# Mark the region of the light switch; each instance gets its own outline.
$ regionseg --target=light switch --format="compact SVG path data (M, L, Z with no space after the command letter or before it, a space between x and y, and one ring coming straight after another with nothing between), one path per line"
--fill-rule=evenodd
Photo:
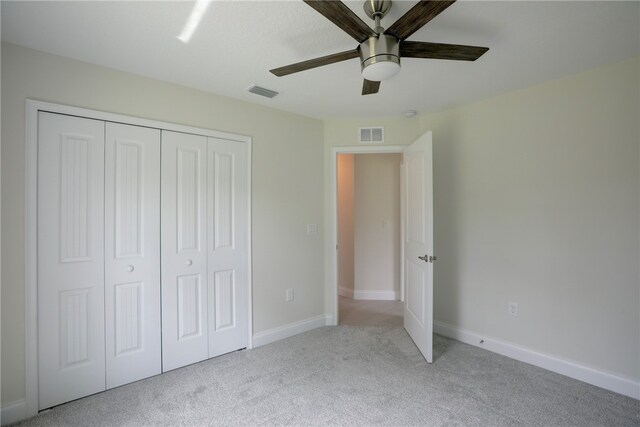
M309 235L313 235L317 234L317 224L307 224L307 234Z

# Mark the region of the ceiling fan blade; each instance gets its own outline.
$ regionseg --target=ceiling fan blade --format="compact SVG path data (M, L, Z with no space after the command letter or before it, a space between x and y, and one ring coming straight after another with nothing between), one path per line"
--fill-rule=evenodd
M378 81L370 81L365 79L363 85L362 91L362 95L366 95L378 93L379 88L380 86L380 82Z
M303 0L310 6L344 31L360 43L366 40L367 38L376 36L376 33L351 10L343 2L336 0Z
M421 0L404 15L400 18L385 31L385 34L394 36L401 40L405 40L407 38L438 15L456 1L454 0Z
M355 48L354 50L342 52L304 61L297 63L270 70L271 73L279 77L322 66L331 64L358 57L359 55L358 51Z
M403 41L400 45L400 57L441 59L474 61L488 51L489 47L484 47L461 45L423 42Z

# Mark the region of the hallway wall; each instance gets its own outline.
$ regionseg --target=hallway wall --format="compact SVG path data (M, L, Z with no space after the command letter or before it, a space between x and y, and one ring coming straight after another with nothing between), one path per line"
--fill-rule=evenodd
M340 295L353 299L354 287L354 241L355 197L354 154L339 154L337 161L337 177L338 187L337 191L338 201L338 287Z
M401 154L356 154L355 159L355 186L354 273L355 286L354 290L356 299L372 299L395 300L400 298L400 172Z

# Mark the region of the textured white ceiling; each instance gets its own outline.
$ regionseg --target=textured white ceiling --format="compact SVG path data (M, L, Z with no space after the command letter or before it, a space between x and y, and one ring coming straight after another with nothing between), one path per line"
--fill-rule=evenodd
M27 47L318 118L394 116L410 108L425 113L462 104L640 54L640 2L478 1L458 1L412 36L410 40L487 46L491 49L476 62L414 59L402 59L402 71L391 80L383 82L378 95L360 96L362 81L358 59L351 60L279 78L269 73L269 69L328 54L355 48L358 43L301 1L213 1L188 45L176 40L193 6L192 2L147 1L139 2L60 2L2 1L2 40ZM415 1L394 1L393 8L382 24L386 28L411 7ZM270 100L245 92L254 83L280 92L279 96ZM368 23L360 1L346 4Z

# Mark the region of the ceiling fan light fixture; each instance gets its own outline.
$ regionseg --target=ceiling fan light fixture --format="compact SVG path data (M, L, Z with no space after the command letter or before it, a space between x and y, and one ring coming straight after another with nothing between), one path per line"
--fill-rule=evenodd
M366 80L373 81L382 81L387 80L391 78L397 74L400 70L400 65L398 61L393 61L393 59L385 59L376 61L364 66L362 70L362 75Z
M375 37L371 37L360 44L359 49L363 77L367 80L374 81L383 81L389 79L397 74L400 70L400 62L399 45L398 41L395 37L382 34Z

